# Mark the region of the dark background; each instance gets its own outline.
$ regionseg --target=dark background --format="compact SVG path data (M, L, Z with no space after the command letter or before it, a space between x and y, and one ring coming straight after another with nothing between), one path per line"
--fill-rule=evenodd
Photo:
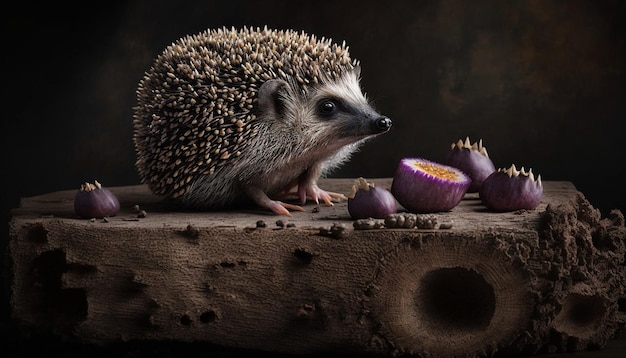
M217 27L264 26L296 29L348 43L352 57L361 60L364 90L377 109L394 120L392 131L368 143L346 166L332 174L338 177L391 177L400 158L418 156L440 161L451 143L469 136L472 142L482 138L496 167L523 166L546 180L570 180L604 216L614 208L626 212L624 120L626 115L626 1L396 1L390 2L336 1L89 1L76 8L50 1L41 5L23 1L2 12L2 168L3 178L0 250L6 249L9 209L19 206L19 198L61 190L78 189L83 182L97 180L106 186L139 185L132 139L132 112L137 84L156 56L179 37ZM8 305L3 303L2 319L8 318Z

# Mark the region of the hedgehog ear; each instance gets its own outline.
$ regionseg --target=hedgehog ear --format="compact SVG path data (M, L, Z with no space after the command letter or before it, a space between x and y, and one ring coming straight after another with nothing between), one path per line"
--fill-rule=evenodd
M265 116L276 117L280 116L284 111L284 106L281 99L280 91L288 85L286 81L279 79L270 79L262 84L258 92L258 104L261 114Z

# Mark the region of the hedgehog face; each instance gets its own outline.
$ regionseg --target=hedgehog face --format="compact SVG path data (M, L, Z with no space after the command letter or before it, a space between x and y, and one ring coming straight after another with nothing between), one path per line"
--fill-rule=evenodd
M391 121L374 110L361 90L358 77L358 71L350 71L335 81L322 83L309 100L309 106L313 107L310 121L324 128L325 134L329 140L333 140L340 144L348 144L364 138L384 133L391 128ZM320 127L320 133L324 132Z
M277 128L281 126L292 133L303 132L308 142L324 146L331 151L335 151L344 146L388 131L391 126L391 121L374 110L363 93L359 84L359 72L358 67L354 70L348 71L342 76L334 80L324 80L319 84L302 91L299 85L279 80L274 80L266 82L259 91L259 106L265 120L275 121Z

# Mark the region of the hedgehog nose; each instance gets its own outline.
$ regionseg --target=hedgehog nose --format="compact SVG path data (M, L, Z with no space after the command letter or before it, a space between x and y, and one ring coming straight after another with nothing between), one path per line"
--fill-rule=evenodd
M390 129L392 125L392 121L387 117L381 117L375 120L375 124L376 128L382 132L386 131Z

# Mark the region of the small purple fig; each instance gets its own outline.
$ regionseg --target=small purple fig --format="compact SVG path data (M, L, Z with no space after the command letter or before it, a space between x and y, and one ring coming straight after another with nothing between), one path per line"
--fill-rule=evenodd
M449 211L461 202L471 183L471 178L457 168L438 163L421 158L405 158L400 161L393 178L391 192L402 206L409 211L415 213L427 213Z
M397 202L391 192L384 188L376 187L374 183L368 183L364 178L360 177L357 184L353 186L348 198L347 206L349 213L353 219L366 219L368 218L383 219L388 215L397 212Z
M94 181L94 184L88 183L82 184L80 189L76 194L74 200L74 207L76 214L83 218L100 218L116 216L120 209L120 203L117 197L108 189L102 186L98 181Z
M494 164L488 155L486 148L482 143L482 139L477 143L471 144L468 136L464 142L459 139L458 143L453 143L450 149L446 154L443 163L444 164L460 169L473 180L467 192L472 193L479 191L483 181L491 174L496 171Z
M499 169L484 180L479 193L479 196L485 206L491 210L503 212L525 209L531 210L537 207L541 200L543 192L543 188L540 175L535 179L531 168L527 173L522 166L519 172L513 164L509 169Z

